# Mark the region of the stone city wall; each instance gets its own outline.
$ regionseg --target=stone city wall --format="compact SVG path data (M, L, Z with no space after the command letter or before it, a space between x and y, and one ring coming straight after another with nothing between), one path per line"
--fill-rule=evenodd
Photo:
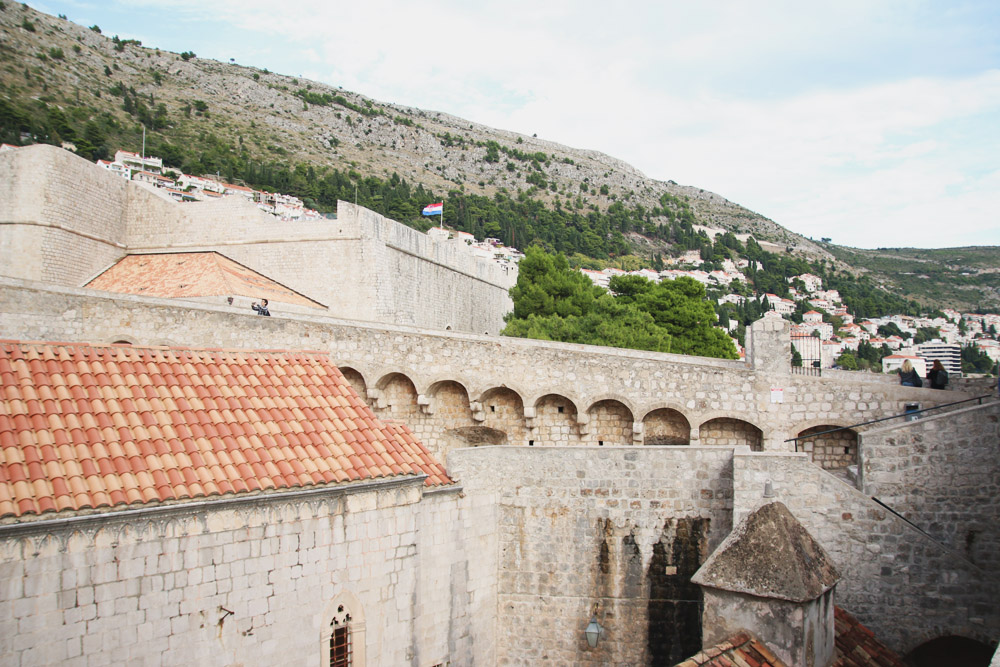
M865 493L882 501L929 534L980 567L1000 578L1000 402L991 400L985 404L939 415L925 415L918 419L867 432L862 435L860 475L861 487Z
M157 344L252 349L315 349L327 351L381 418L402 419L443 459L449 448L483 443L528 445L643 444L648 429L654 442L751 446L766 451L792 451L796 444L785 441L811 428L844 426L900 413L907 402L920 401L925 407L967 397L960 392L900 387L892 377L843 372L817 377L758 370L755 356L748 363L687 356L446 332L301 315L260 318L244 309L82 290L58 289L3 278L0 282L0 336L15 339L107 343L123 340L139 345ZM766 353L769 339L779 348L788 330L757 331L757 349Z
M323 665L331 619L342 603L351 615L355 654L366 653L367 664L487 664L492 661L490 588L494 577L468 558L468 543L455 535L475 523L456 491L435 492L421 499L421 478L364 485L365 489L336 488L292 498L285 496L176 505L162 513L113 512L93 522L82 516L49 525L6 525L0 534L0 663L25 665L204 664Z
M805 454L785 453L754 453L742 449L734 455L734 525L763 503L779 499L826 550L843 579L836 587L835 603L859 618L882 642L903 655L930 639L952 635L963 636L990 643L1000 636L1000 610L995 603L1000 589L995 573L988 572L967 560L963 554L938 542L857 489L809 462ZM764 499L766 482L771 481L774 497Z
M149 199L151 209L163 204L139 188L129 188L123 179L59 148L44 146L6 151L0 155L0 266L5 275L66 285L79 285L104 265L124 254L128 201L130 196Z
M439 241L380 215L345 202L339 202L337 219L285 223L260 211L254 204L239 197L182 204L166 199L66 151L50 146L32 146L4 152L0 159L0 264L4 275L74 287L82 285L128 253L215 250L327 306L338 317L495 334L503 327L503 316L512 307L507 291L516 279L516 271L473 256L470 250L453 242Z
M497 524L496 566L498 572L496 646L497 664L673 664L701 650L701 589L689 581L691 576L731 529L732 450L701 447L604 447L495 447L452 451L449 470L462 480L466 494L474 499L483 494L496 504ZM605 630L597 648L588 649L583 630L594 613Z

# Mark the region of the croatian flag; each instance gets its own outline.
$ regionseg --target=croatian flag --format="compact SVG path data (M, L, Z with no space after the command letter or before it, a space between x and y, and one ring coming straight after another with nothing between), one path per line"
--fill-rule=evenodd
M443 202L428 205L422 209L422 214L424 216L443 215Z

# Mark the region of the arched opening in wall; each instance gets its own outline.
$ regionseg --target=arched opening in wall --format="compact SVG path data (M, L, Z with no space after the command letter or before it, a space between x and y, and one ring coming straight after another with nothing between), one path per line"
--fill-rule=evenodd
M589 445L607 446L612 445L633 445L633 426L634 418L630 409L619 401L612 399L606 399L593 404L588 410L588 432L584 440Z
M505 433L508 444L527 445L527 430L525 426L523 404L522 398L515 392L508 388L495 388L483 393L480 401L483 419L480 425Z
M530 441L536 446L558 446L579 444L580 438L577 423L577 409L573 402L567 398L556 394L549 394L540 398L535 404L535 417L533 421L534 427Z
M431 399L433 411L429 417L425 417L420 429L416 434L432 454L441 462L447 466L447 456L450 449L472 446L477 446L479 437L472 435L471 440L477 444L470 444L460 435L464 429L474 428L467 389L459 383L454 381L444 381L433 384L427 391Z
M763 431L747 421L731 418L716 418L703 423L699 430L699 441L702 446L735 446L746 445L750 447L751 451L763 451Z
M822 425L803 430L798 434L798 438L804 438L796 441L796 451L808 453L813 462L825 469L832 470L858 464L858 434L852 429L837 430L837 425ZM834 431L829 433L823 432Z
M965 667L988 667L997 645L991 646L983 642L959 636L946 636L934 639L924 643L909 653L904 659L904 663L910 667L939 667L943 665L953 665Z
M690 445L690 424L683 414L676 410L668 408L661 408L648 413L643 421L644 445Z
M367 396L367 389L365 381L362 375L354 369L349 367L340 367L341 372L348 383L359 396L364 403L369 404L369 400Z
M364 667L366 659L366 629L363 611L357 598L352 593L341 593L328 607L324 616L325 621L320 641L321 663L323 667Z
M397 419L410 426L411 430L417 431L416 423L421 416L417 402L417 392L413 383L408 377L400 373L394 373L384 377L378 384L380 397L378 417L388 419Z

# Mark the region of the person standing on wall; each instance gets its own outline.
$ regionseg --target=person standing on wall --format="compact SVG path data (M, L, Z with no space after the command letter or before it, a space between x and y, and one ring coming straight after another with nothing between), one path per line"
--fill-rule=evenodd
M268 308L268 301L266 298L261 300L260 304L255 302L251 304L251 308L259 315L264 316L270 316Z
M930 382L930 386L934 389L946 389L949 379L948 374L940 360L934 360L932 368L928 373L927 378Z

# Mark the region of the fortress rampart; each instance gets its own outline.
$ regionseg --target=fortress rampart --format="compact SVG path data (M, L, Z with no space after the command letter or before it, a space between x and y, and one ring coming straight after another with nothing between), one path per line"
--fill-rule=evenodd
M43 144L0 153L0 263L4 275L72 287L79 287L128 253L215 250L326 305L336 317L484 333L498 333L511 306L507 291L516 279L516 272L472 255L456 244L436 240L374 212L340 201L336 219L285 223L258 210L255 205L236 196L213 202L174 203L66 151Z
M328 352L362 396L366 396L382 417L404 420L436 454L479 441L521 445L640 444L746 445L757 451L794 451L794 444L785 441L811 429L840 427L902 413L907 402L929 407L970 396L962 391L938 392L899 386L893 377L830 371L821 378L791 374L786 353L790 333L784 320L766 318L753 326L750 359L746 362L361 323L321 316L257 317L243 309L40 285L6 278L0 281L0 309L5 315L0 332L5 338L255 349L318 349Z

